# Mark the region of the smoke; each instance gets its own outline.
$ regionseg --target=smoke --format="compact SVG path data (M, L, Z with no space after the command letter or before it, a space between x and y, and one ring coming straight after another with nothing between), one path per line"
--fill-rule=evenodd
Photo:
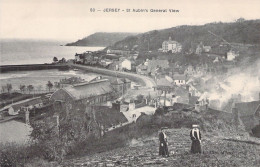
M241 101L243 102L247 102L257 100L259 100L260 84L260 59L257 59L259 60L252 64L247 63L246 65L242 67L238 67L231 70L226 74L222 74L215 76L206 76L209 78L215 81L209 85L207 85L208 89L200 98L201 99L208 98L210 102L210 106L214 108L221 109L223 109L228 102L235 97L241 97Z

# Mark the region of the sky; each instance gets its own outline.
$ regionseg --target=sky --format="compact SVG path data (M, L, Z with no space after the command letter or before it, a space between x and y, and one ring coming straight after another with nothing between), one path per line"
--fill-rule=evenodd
M157 29L161 29L173 27L180 25L199 25L212 22L232 22L241 17L248 19L260 19L260 1L258 0L196 0L0 0L0 38L21 38L36 39L75 40L80 39L96 32L144 32ZM146 9L150 12L127 12L126 9ZM102 12L107 8L118 8L121 12ZM153 12L149 11L152 9L167 9L167 13ZM179 12L170 13L168 9L179 10ZM90 11L90 8L95 9L95 13Z

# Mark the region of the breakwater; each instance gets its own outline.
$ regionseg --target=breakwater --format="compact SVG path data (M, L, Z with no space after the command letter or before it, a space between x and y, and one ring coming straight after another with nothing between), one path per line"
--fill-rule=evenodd
M116 77L123 78L127 78L133 81L142 85L143 86L151 87L155 86L155 82L151 78L132 73L124 72L115 71L101 68L94 67L88 66L78 65L74 64L70 66L74 67L72 68L76 68L80 69L94 73Z
M12 71L23 71L40 70L57 69L62 70L68 70L69 68L69 66L68 65L58 64L28 64L26 65L4 65L0 66L0 73L2 73Z

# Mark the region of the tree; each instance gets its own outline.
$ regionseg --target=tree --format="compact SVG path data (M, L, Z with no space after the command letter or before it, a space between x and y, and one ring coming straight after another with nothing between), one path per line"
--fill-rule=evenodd
M64 58L62 58L61 61L62 63L66 63L66 59Z
M30 92L34 89L33 85L29 85L28 84L27 89L29 92L30 95Z
M7 82L6 88L8 92L9 94L12 89L12 84L8 83Z
M78 145L83 143L96 141L96 139L91 141L91 134L88 130L88 126L90 122L88 118L90 115L86 114L89 112L84 104L80 105L70 104L72 105L71 109L68 104L57 104L45 115L43 117L40 121L33 121L32 119L31 125L33 128L32 132L30 135L31 139L35 142L34 144L38 146L42 152L45 159L51 160L62 161L64 156L74 149L78 149ZM49 119L55 112L56 120Z
M56 57L54 57L53 60L53 62L56 62L54 63L58 62L58 58Z
M47 81L49 82L45 85L48 87L49 91L50 93L50 91L53 87L53 83L51 81Z
M7 88L6 89L6 85L4 85L3 84L2 89L3 94L5 92Z
M24 93L26 86L24 85L20 85L20 91Z

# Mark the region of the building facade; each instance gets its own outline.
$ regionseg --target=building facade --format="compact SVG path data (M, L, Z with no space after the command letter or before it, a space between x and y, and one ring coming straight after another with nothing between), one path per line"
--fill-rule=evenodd
M176 41L172 41L170 36L168 41L164 41L162 44L162 50L163 52L167 52L176 53L181 52L182 48L182 45Z

